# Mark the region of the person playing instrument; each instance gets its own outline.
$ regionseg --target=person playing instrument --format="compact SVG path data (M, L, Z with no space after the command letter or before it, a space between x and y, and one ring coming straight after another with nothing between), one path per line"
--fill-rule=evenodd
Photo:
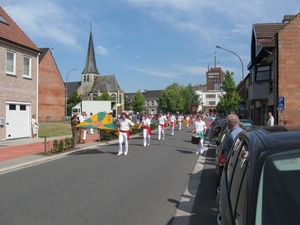
M171 133L171 135L174 135L174 130L176 119L174 115L172 114L174 113L171 113L168 120L170 125Z
M195 121L193 125L193 128L192 133L196 133L199 134L200 138L199 144L196 145L196 154L200 154L203 155L204 149L203 144L204 140L204 136L206 132L207 126L206 128L206 123L202 120L203 116L202 114L198 114Z

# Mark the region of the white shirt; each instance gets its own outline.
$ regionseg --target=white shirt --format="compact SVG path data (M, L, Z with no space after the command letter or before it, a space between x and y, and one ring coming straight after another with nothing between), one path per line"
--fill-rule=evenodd
M274 117L272 116L270 117L269 118L267 124L267 126L274 126Z
M173 115L169 117L169 121L171 122L175 122L176 119L174 115Z
M144 126L150 126L151 122L152 121L148 118L145 118L142 122Z
M130 128L130 126L134 126L134 124L131 120L127 119L123 120L122 118L119 123L120 125L120 130L125 131L129 130Z
M203 132L206 128L206 123L204 121L200 120L202 121L198 121L198 120L194 122L194 128L196 132L197 133L202 131Z
M164 125L167 120L165 116L161 115L163 116L158 117L158 124L163 124Z
M179 115L181 116L178 116L178 120L180 123L183 119L183 116Z

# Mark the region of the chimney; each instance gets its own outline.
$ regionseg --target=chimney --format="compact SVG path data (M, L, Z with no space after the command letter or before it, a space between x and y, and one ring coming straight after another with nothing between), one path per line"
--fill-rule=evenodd
M296 15L284 15L284 17L282 21L284 23L288 23L296 17Z

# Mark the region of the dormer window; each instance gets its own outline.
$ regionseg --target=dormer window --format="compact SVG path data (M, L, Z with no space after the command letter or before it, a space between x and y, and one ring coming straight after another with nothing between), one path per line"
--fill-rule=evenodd
M0 15L0 22L5 24L8 25L7 21Z

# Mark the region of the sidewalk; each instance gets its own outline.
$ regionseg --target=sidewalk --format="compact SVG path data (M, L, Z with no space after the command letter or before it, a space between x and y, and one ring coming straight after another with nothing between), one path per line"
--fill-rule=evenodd
M43 138L32 139L32 138L16 140L11 140L4 142L0 142L0 173L6 171L14 169L18 167L26 166L35 163L46 160L50 160L56 157L64 156L64 152L56 155L50 156L46 156L39 153L45 153L45 149L48 153L53 147L53 141L55 140L59 141L64 139L67 137L71 138L71 134L67 136L63 136L47 138L45 144L45 139ZM86 139L86 143L76 145L75 151L81 150L87 148L98 145L105 144L108 142L99 142L99 135L97 131L96 133L92 134L87 134ZM205 120L207 128L210 128L212 120L208 119L210 120ZM67 155L70 152L66 152Z

